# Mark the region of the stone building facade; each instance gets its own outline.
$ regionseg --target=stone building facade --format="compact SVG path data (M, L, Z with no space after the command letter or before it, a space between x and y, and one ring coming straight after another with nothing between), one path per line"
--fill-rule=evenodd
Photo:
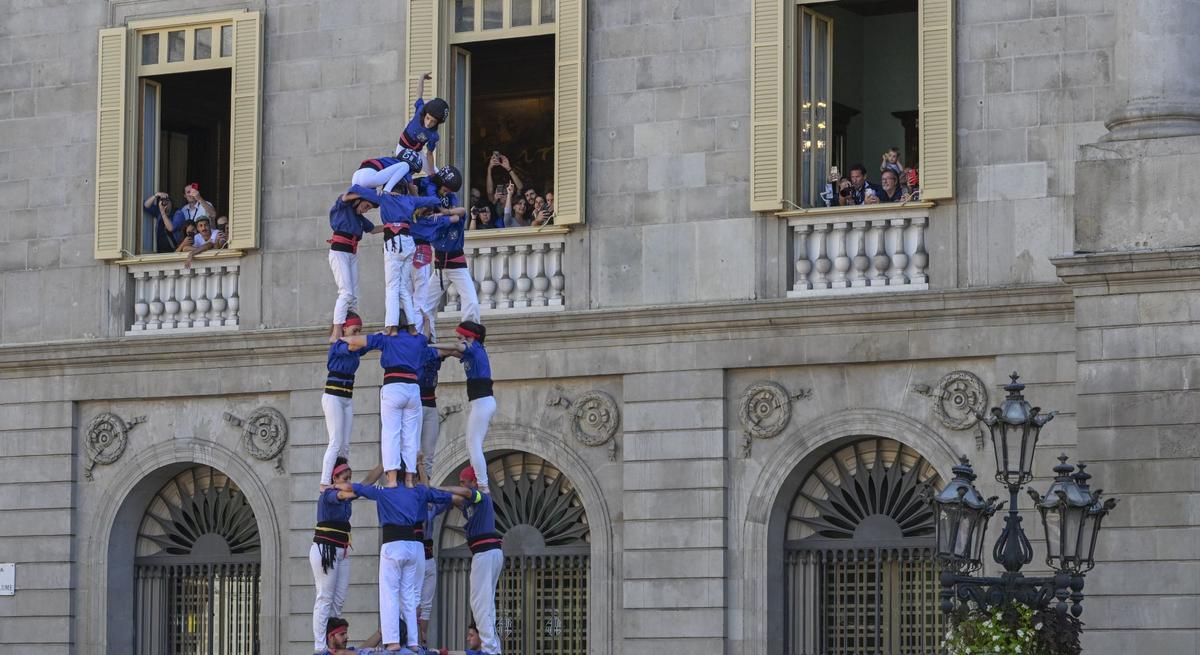
M969 410L998 403L1009 372L1019 370L1033 404L1061 412L1043 433L1035 485L1044 486L1059 450L1084 461L1108 494L1122 498L1105 528L1085 604L1087 653L1186 653L1200 641L1200 449L1194 368L1200 360L1200 263L1189 173L1200 160L1199 6L1186 0L919 0L923 20L944 9L946 57L921 50L926 74L945 64L950 112L946 197L905 207L841 213L788 211L788 185L762 182L789 163L759 169L766 145L754 138L776 108L755 106L769 86L761 66L792 53L764 27L783 0L558 0L558 80L580 72L578 125L556 125L558 191L569 194L566 174L578 175L574 224L467 239L484 297L499 408L486 446L502 470L570 481L554 488L584 510L587 537L571 542L586 603L530 616L546 638L585 633L579 652L644 654L687 649L733 653L827 652L816 644L838 630L887 653L913 618L884 618L883 577L862 577L860 612L877 617L847 628L848 609L802 592L808 563L833 547L792 550L803 538L804 495L835 479L837 466L884 472L875 462L938 481L964 453L989 482L992 451ZM209 466L185 491L235 485L256 529L256 642L264 653L299 652L310 644L312 585L307 559L324 431L320 403L333 284L326 264L327 208L359 160L378 154L406 118L418 57L447 58L447 42L416 53L411 23L452 11L454 2L110 0L12 3L0 28L0 516L0 562L15 562L15 595L0 597L0 652L122 653L147 638L143 558L153 514L188 496L171 482ZM184 275L180 259L102 253L105 170L104 34L211 12L254 14L260 31L253 166L252 207L232 217L238 249L197 263L189 298L155 296ZM376 609L374 512L360 505L356 517L355 568L346 611L357 635L371 632ZM465 463L465 388L458 370L442 375L443 427L434 477L448 479ZM351 461L372 462L378 447L378 366L368 360L360 373ZM369 326L381 318L381 253L363 247L361 296ZM903 542L917 563L897 589L922 597L921 542ZM880 540L870 566L902 552ZM230 544L221 561L248 563ZM792 100L780 93L777 116L789 115ZM578 146L573 170L565 143Z

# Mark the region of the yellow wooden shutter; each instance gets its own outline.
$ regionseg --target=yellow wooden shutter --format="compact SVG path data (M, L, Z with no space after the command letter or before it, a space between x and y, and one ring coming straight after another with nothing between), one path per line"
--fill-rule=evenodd
M953 197L955 160L954 143L954 60L953 37L954 27L953 0L923 0L919 4L919 163L922 200L944 199Z
M232 90L230 136L230 198L228 212L231 249L249 249L258 247L259 231L259 191L262 53L262 21L259 12L249 12L234 18L234 59L232 73Z
M584 0L558 0L557 9L554 177L555 225L562 225L583 223L585 206L584 185L585 152L586 56L586 8Z
M412 107L416 100L421 75L432 71L433 79L425 84L425 101L437 95L438 84L440 80L438 68L438 36L440 27L438 23L438 0L410 0L408 16L406 42L407 82L406 86L407 94L405 105L403 109L405 122L409 118ZM442 161L450 162L450 155L446 154L439 157Z
M100 30L98 55L97 102L97 161L95 177L95 235L94 254L97 259L121 259L124 244L125 202L124 184L127 77L127 54L128 33L124 27Z
M750 177L751 197L751 209L755 211L774 211L781 208L783 193L783 102L784 93L783 64L784 4L782 0L753 0L751 24L751 142L751 173Z

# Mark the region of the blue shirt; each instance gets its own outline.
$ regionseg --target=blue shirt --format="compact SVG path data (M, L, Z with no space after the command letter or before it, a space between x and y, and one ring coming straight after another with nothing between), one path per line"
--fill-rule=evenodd
M476 490L471 501L463 505L462 511L466 518L465 533L468 540L496 532L495 523L495 514L493 502L489 494L485 494Z
M374 228L374 224L364 216L357 213L354 208L355 202L344 202L340 195L335 201L329 212L329 220L331 229L336 232L340 232L352 235L356 239L361 238L364 232L369 232Z
M418 383L422 390L431 392L435 390L438 383L438 375L443 362L443 359L435 349L430 348L426 351L426 355L418 374Z
M178 222L174 218L180 216L177 210L171 219L172 228L169 233L163 224L158 206L156 204L152 207L143 207L143 212L153 221L155 242L155 252L160 253L174 252L177 245L186 235L185 218Z
M360 359L367 350L350 351L347 343L339 340L330 346L327 361L327 369L330 374L337 374L349 378L354 376L360 363Z
M396 151L398 155L401 148L407 148L419 152L424 146L431 152L435 151L439 138L438 131L424 128L423 114L424 102L423 98L418 98L414 104L414 114L406 126L399 140Z
M461 222L450 223L438 229L434 238L430 241L436 251L444 253L452 253L461 252L464 247L465 232Z
M486 350L480 341L473 341L466 348L462 354L461 359L462 363L467 379L491 379L490 362Z
M450 500L444 502L438 501L428 503L426 519L424 527L425 535L427 539L432 538L432 532L435 518L440 514L446 511L452 504L452 496Z
M337 496L338 490L334 488L328 488L320 494L317 505L317 522L323 522L330 521L349 522L352 514L352 500L339 500Z
M420 369L426 357L431 353L436 355L437 351L427 345L427 338L423 335L412 335L402 330L397 336L389 336L381 334L372 334L367 336L367 350L379 350L381 354L380 364L384 368L405 367L414 372Z
M419 196L394 195L389 193L380 194L374 190L357 185L353 185L350 189L350 193L355 193L379 205L383 222L388 223L410 223L414 212L419 208L434 208L440 205L439 199Z
M429 216L421 217L411 223L410 233L414 240L422 242L431 243L438 238L438 234L451 225L450 217L442 215L435 217Z
M431 489L423 485L418 485L410 489L402 485L395 487L379 487L354 483L353 490L358 496L376 501L379 525L388 524L402 526L411 526L421 524L426 520L428 502L452 502L452 494L436 489Z

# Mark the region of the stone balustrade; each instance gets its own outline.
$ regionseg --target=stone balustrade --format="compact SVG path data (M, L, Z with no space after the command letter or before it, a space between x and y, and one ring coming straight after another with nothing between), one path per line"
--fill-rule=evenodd
M239 273L239 260L231 258L214 258L200 257L195 260L191 268L185 268L183 260L173 259L168 261L137 263L128 266L128 272L132 277L133 323L126 331L127 335L147 334L182 333L238 329L240 302L238 293Z
M506 229L470 232L464 246L475 283L482 314L489 315L555 311L562 311L566 305L563 262L566 228L552 226L541 230L529 229ZM451 283L447 289L442 314L457 314L460 310L461 304L458 290Z
M852 212L834 212L818 215L798 213L788 216L794 255L793 285L787 296L800 297L928 289L928 256L924 243L928 214L927 206Z

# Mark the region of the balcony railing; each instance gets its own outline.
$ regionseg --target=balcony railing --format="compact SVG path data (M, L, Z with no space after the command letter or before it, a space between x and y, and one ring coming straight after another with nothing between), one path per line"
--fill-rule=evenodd
M128 335L154 333L186 333L238 329L240 302L238 293L239 259L202 257L196 259L190 269L185 267L183 260L177 259L130 264L127 269L133 280L133 302L132 323L126 331Z
M791 232L794 257L793 283L787 295L791 297L803 297L928 289L928 255L924 243L929 213L928 206L897 208L872 208L868 210L785 214Z
M464 246L480 302L481 313L488 315L557 311L566 309L565 274L563 268L566 228L550 227L539 230L534 228L515 228L470 232ZM459 291L450 283L442 313L460 312L461 302Z

